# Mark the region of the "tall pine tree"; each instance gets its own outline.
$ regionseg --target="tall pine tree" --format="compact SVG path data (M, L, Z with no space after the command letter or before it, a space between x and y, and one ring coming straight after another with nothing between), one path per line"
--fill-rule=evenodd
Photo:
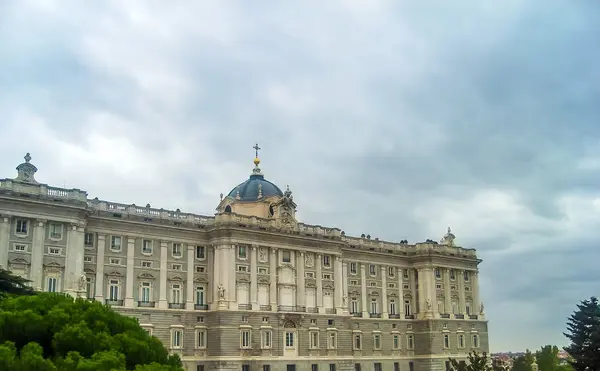
M570 346L563 348L572 356L571 364L576 371L600 371L600 305L596 297L592 297L588 300L584 300L577 305L577 309L569 318L567 324L567 333L563 333L570 341Z

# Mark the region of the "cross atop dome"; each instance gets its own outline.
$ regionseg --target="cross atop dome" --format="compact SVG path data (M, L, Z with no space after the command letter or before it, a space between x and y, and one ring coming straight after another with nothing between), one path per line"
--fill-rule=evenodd
M255 150L255 157L253 161L254 165L255 163L255 167L253 170L253 174L260 175L262 175L261 170L259 167L260 161L259 154L259 150L261 150L257 142L252 148Z

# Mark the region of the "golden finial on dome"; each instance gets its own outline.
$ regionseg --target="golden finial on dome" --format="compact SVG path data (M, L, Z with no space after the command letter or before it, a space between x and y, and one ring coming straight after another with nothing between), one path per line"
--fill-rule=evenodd
M258 152L261 148L257 145L259 144L257 142L253 148L254 150L255 148L255 158L253 162L254 162L255 166L258 166L260 162L260 161L259 157Z

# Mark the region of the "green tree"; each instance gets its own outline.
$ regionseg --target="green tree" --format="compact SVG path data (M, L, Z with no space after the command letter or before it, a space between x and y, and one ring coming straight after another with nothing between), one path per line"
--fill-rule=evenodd
M31 282L19 276L13 274L9 271L2 268L0 268L0 299L4 296L9 294L22 295L30 295L34 293L34 291L28 284Z
M486 352L480 353L474 351L468 354L468 362L461 362L449 357L451 371L500 371L502 366L492 366L490 361L487 356Z
M151 336L140 327L136 319L120 315L102 304L81 299L74 300L70 297L62 294L41 293L31 296L10 296L0 302L0 370L7 371L39 370L84 371L122 371L126 370L159 371L182 371L181 362L178 356L171 356L157 338Z
M535 359L534 355L528 350L527 349L524 355L516 357L513 362L512 371L532 371L532 365Z
M535 355L537 364L540 371L572 371L572 367L568 364L562 364L560 359L558 356L559 352L559 348L557 346L547 345L540 348Z
M567 324L567 332L563 334L570 340L570 345L564 348L571 357L569 361L573 368L578 371L600 370L600 305L596 297L590 297L592 298L581 301L574 312L569 318Z

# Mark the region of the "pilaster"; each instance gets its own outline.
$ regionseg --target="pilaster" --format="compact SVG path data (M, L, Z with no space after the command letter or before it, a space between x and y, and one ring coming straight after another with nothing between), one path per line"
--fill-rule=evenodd
M97 234L97 255L95 285L95 300L100 302L104 304L104 293L105 289L104 280L104 270L105 256L106 236L103 234Z
M387 296L387 267L385 266L381 266L380 273L381 271L382 289L382 301L381 299L382 307L382 317L383 319L387 319L389 318L389 314Z
M206 262L208 262L207 273L208 271L209 282L206 288L206 293L207 297L206 299L206 303L212 303L215 301L213 296L215 288L216 277L215 270L216 269L215 262L215 252L213 246L208 246L207 251Z
M334 288L335 292L335 301L334 306L339 314L344 309L343 301L343 297L344 293L343 286L343 267L341 258L339 256L335 256L334 267L335 284Z
M342 264L342 283L341 281L342 296L343 314L348 314L349 312L348 293L348 269L347 262L343 261Z
M226 257L223 262L226 264L225 271L226 276L225 279L226 283L223 285L227 288L226 295L226 301L233 303L237 302L236 271L237 273L236 264L237 246L233 244L230 244L228 249L223 250ZM228 308L232 308L231 306Z
M258 245L251 245L250 267L250 271L251 269L250 276L250 302L253 310L259 310L258 297L257 271L257 261Z
M306 288L305 279L305 256L304 252L298 252L296 260L297 266L297 273L296 278L297 280L296 285L297 293L297 299L296 301L298 306L302 307L306 307L306 299L305 286Z
M476 270L472 272L472 281L473 303L473 309L474 313L471 314L479 315L481 311L481 305L479 293L479 286L478 271Z
M458 273L457 277L459 297L459 305L458 312L461 314L466 314L465 299L465 295L464 274L464 270L459 270Z
M219 292L218 288L221 283L221 271L224 269L221 265L221 257L220 252L217 245L213 246L214 264L212 264L213 273L212 280L212 290L210 290L212 295L212 300L211 302L214 308L212 309L216 309L217 303L219 300Z
M269 258L270 260L270 285L269 290L270 288L269 298L272 311L277 311L277 272L278 256L276 248L271 248L271 253Z
M43 270L44 243L45 237L45 228L47 221L42 219L34 220L33 237L32 243L31 270L30 275L32 283L33 289L40 291L42 290Z
M411 294L411 308L412 312L411 314L415 315L421 310L418 306L418 298L419 298L417 290L417 270L413 268L412 267L409 271L409 279L412 278L410 282Z
M64 276L65 281L64 286L64 292L74 297L78 297L80 292L79 283L83 274L84 256L84 227L77 224L71 224L67 233L67 241L65 265L65 272Z
M186 276L187 274L186 281L186 309L190 310L194 310L194 271L195 251L195 247L192 245L187 245L187 269Z
M10 225L11 219L7 216L1 216L0 219L0 267L7 270L8 268L8 253L9 247Z
M444 269L444 282L443 286L444 290L444 297L445 302L444 304L445 308L445 313L449 314L453 312L452 309L451 293L450 286L451 286L450 281L450 270L451 269L448 268Z
M316 283L316 299L317 313L324 313L323 304L323 287L322 282L323 278L322 271L322 255L317 253L315 262L316 268L316 275L315 279Z
M399 313L402 319L406 318L405 317L404 299L403 282L403 269L398 267L397 272L398 285L399 309Z
M368 318L369 316L369 311L367 299L367 295L366 274L366 264L362 263L361 264L360 268L361 278L361 300L362 314L364 318Z
M159 296L158 309L168 309L167 290L167 275L168 253L168 245L167 241L160 241L160 262L159 285Z
M135 242L135 238L128 236L127 241L127 246L126 273L126 286L125 291L124 306L128 308L134 307L134 300L133 295L134 281L135 279L134 274Z

